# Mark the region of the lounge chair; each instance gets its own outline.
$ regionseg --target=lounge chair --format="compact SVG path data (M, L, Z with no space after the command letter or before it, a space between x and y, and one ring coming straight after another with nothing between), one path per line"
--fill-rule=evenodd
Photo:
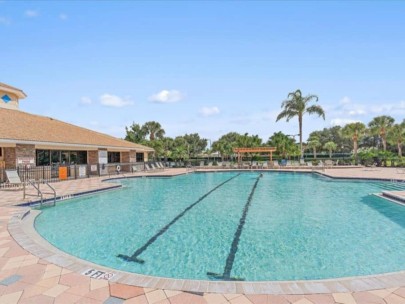
M153 167L150 167L153 165L149 166L149 164L145 164L145 171L154 171Z
M20 178L18 174L17 170L5 170L6 176L9 184L11 185L20 187L23 186L23 183Z
M264 169L268 169L268 164L269 163L265 162L263 163L261 168Z
M307 166L307 163L303 160L305 159L301 158L300 161L299 165L302 166Z

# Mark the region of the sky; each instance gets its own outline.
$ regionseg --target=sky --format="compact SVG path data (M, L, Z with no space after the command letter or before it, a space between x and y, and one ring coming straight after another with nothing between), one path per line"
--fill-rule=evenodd
M125 126L152 121L158 121L170 137L198 132L202 137L213 141L231 131L258 135L265 141L275 132L282 131L287 134L298 134L298 120L275 122L288 93L300 89L304 95L316 94L326 113L326 120L313 116L304 116L304 140L311 131L355 121L367 123L375 116L391 115L400 123L405 115L405 1L322 1L245 1L179 1L175 2L163 1L14 1L0 0L0 81L24 90L28 97L20 102L20 109L27 112L48 116L118 137L125 137Z

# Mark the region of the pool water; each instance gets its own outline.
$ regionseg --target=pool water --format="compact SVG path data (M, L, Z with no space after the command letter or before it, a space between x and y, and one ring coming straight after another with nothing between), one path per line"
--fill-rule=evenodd
M243 279L248 281L321 279L376 274L405 270L405 207L373 195L384 190L405 188L388 182L335 180L312 173L294 173L270 172L261 174L256 172L220 172L214 173L197 173L168 178L139 178L122 180L122 189L69 200L59 203L55 207L43 209L35 222L36 230L53 245L70 254L95 263L117 269L149 275L176 278L215 280Z

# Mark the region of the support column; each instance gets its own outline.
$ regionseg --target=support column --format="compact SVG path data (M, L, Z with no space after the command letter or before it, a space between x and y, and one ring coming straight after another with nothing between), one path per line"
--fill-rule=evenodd
M4 156L5 168L8 169L15 169L16 167L16 148L12 147L5 147L4 149L3 147Z

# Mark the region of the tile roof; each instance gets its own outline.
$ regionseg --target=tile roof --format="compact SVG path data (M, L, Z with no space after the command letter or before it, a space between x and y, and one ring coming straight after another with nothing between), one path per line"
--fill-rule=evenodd
M107 147L118 148L123 148L127 150L131 149L139 151L153 151L153 149L145 146L133 143L104 134L77 126L58 120L48 117L31 114L22 111L2 108L0 108L0 140L20 141L43 142L51 144L71 144L87 146Z

